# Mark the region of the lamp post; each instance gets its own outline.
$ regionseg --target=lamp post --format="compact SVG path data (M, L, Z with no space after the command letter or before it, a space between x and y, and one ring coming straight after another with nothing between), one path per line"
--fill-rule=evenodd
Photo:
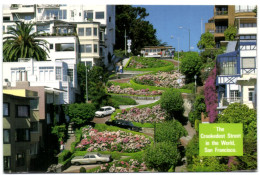
M188 30L189 34L189 52L190 50L190 29L189 28L185 28L182 26L180 26L179 29L184 29Z
M196 94L196 83L197 75L194 76L195 82L195 96Z
M125 29L125 34L124 32L125 42L125 56L126 54L126 36L127 38L126 33L126 27ZM124 26L125 28L125 25Z

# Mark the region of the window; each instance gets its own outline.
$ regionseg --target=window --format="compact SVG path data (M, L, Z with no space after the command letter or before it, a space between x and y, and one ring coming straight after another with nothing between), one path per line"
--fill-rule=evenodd
M88 53L92 53L92 45L90 44L86 44L85 47L85 52Z
M61 74L61 67L56 67L56 80L61 80L62 75Z
M9 103L3 103L3 116L5 117L10 116L9 110L10 106Z
M96 12L96 19L104 19L104 12Z
M255 63L255 58L254 57L250 58L251 57L247 58L249 57L243 57L242 60L242 68L256 68Z
M78 31L78 36L84 36L84 28L79 28Z
M240 45L240 50L256 50L256 45Z
M92 35L91 32L92 34L91 28L86 28L86 36L91 36Z
M24 166L25 164L25 154L23 153L18 153L16 156L16 166L19 167L20 166Z
M34 155L38 154L38 143L33 143L35 144L31 144L30 147L30 155Z
M38 108L39 103L39 99L34 99L30 100L30 109L33 110L37 110Z
M95 155L90 155L89 158L96 158Z
M72 43L64 43L62 44L58 43L60 44L55 44L55 51L59 51L57 52L62 51L74 51L74 44Z
M239 91L237 90L230 90L230 97L231 101L236 101L238 99L239 95Z
M42 13L43 8L42 10L42 8L38 8L38 13Z
M254 97L254 88L249 88L248 96L249 100L249 101L253 101Z
M243 28L256 27L257 27L256 23L240 23L240 27Z
M74 12L75 11L71 10L71 17L74 17Z
M97 44L94 44L94 53L97 53Z
M84 47L84 45L80 45L80 52L83 53L85 52Z
M240 40L251 40L249 39L255 40L256 39L256 35L240 35Z
M109 17L109 22L111 22L111 17Z
M94 31L94 36L97 36L97 28L95 26Z
M17 114L16 112L16 117L21 118L26 118L30 117L30 110L29 105L16 105L16 110Z
M89 20L93 20L93 11L84 11L84 18L87 18Z
M16 140L17 142L21 142L30 141L30 129L16 129Z
M10 134L11 135L10 133L10 129L4 129L3 132L3 143L6 144L10 144L11 140Z
M11 166L10 167L11 161L11 157L9 156L4 156L3 162L4 164L4 170L10 170Z
M51 49L53 49L53 44L50 44L49 49L53 50Z
M70 81L73 81L73 69L68 69L67 74L70 79Z
M30 123L31 125L31 132L38 132L38 122L32 122Z

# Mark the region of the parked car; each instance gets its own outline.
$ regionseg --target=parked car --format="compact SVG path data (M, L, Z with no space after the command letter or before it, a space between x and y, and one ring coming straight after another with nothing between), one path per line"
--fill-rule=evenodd
M88 153L83 156L78 156L74 157L71 161L71 164L79 165L84 164L95 164L95 163L99 164L107 162L110 162L111 160L111 155L104 155L97 152L92 152Z
M134 126L130 121L120 120L113 120L111 121L106 121L105 124L119 127L135 131L139 132L143 129L140 127Z
M95 112L95 116L98 117L104 117L104 116L112 114L115 110L116 109L110 106L103 106L105 107L101 107L98 111Z

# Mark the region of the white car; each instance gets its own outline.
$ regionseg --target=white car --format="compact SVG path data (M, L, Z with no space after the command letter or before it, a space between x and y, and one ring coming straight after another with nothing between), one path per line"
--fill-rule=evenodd
M114 111L115 113L115 108L114 108L110 106L103 106L105 107L101 107L98 111L95 112L95 116L98 117L104 117L104 116L112 114Z
M84 164L95 164L95 163L99 164L107 162L110 162L112 160L111 155L106 155L95 152L92 152L88 153L84 156L78 156L74 157L71 161L71 164L79 165Z

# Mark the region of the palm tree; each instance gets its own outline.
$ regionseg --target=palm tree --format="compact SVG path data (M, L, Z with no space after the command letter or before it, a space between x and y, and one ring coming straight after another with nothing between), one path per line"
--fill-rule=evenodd
M18 61L18 58L33 58L39 61L47 60L45 59L49 56L47 52L48 51L49 53L49 49L47 46L47 41L40 39L36 39L37 36L39 36L39 32L36 32L32 33L32 30L33 24L29 23L30 24L26 24L23 22L15 22L17 27L13 27L9 28L9 32L5 33L9 35L3 38L3 53L4 61L7 62L13 62Z

